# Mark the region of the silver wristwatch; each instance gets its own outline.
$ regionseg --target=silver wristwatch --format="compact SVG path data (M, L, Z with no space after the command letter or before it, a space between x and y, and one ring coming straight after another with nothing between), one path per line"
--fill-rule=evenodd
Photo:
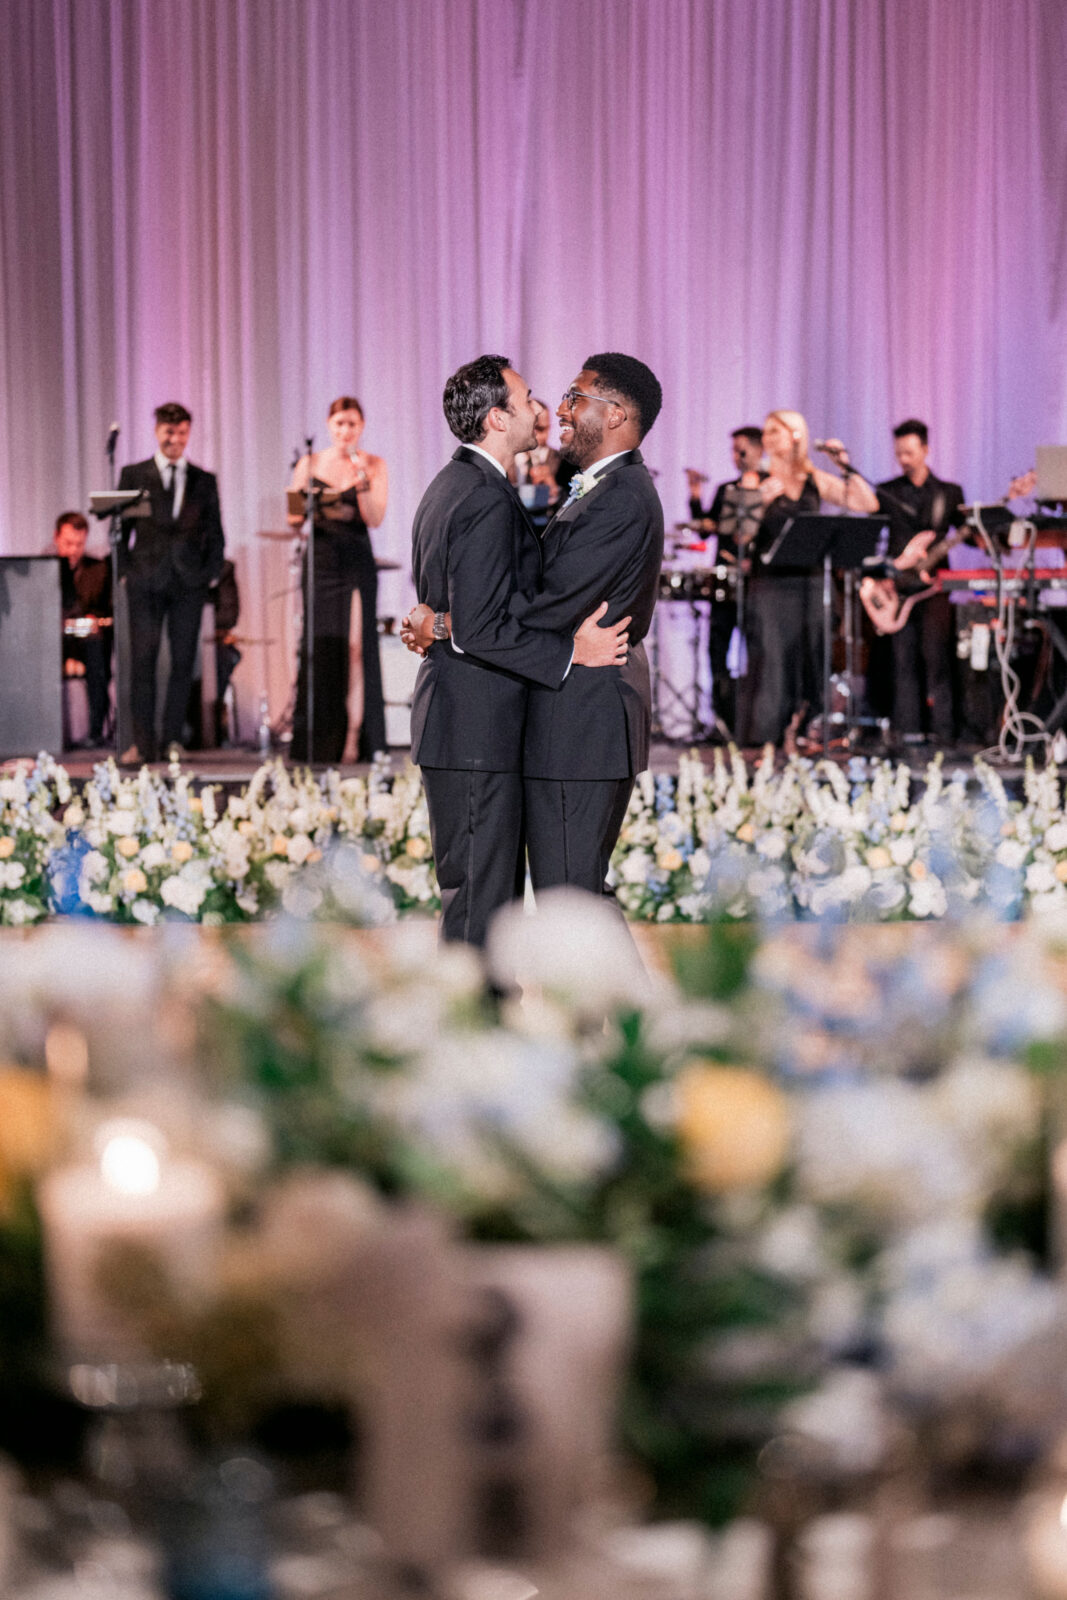
M449 639L449 632L446 612L436 612L433 617L432 636L435 641L443 641Z

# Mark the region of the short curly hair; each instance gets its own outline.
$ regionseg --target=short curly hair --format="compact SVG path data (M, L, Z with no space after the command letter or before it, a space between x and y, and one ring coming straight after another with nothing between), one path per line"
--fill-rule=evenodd
M486 354L461 367L446 382L443 397L444 413L452 434L463 443L477 443L485 436L487 415L494 408L507 409L510 397L503 371L511 367L510 359L499 355Z
M641 439L647 434L658 416L662 406L662 387L647 365L636 358L617 352L606 352L587 357L582 369L596 374L594 387L601 392L613 391L621 396L635 412Z
M168 402L156 407L154 414L156 425L178 425L192 422L192 416L186 407L176 402Z

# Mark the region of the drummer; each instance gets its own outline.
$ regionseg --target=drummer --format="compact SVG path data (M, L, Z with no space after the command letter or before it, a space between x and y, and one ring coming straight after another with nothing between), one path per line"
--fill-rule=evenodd
M735 429L731 435L731 450L738 477L719 483L707 513L702 509L701 494L707 476L692 469L686 469L691 523L696 531L717 536L717 561L731 564L737 561L738 490L755 490L767 475L761 466L763 451L761 428L747 425ZM735 732L736 700L735 683L727 668L729 645L737 620L737 609L731 590L716 588L711 611L709 636L714 724L713 740L729 737Z
M51 551L59 558L63 621L62 655L64 677L85 677L89 706L89 745L102 745L109 708L112 653L112 598L111 566L109 560L86 555L89 522L79 511L63 511L56 520Z

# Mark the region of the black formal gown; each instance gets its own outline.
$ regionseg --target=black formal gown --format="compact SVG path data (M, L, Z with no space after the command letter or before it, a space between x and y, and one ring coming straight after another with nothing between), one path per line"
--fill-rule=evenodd
M343 755L348 730L347 701L349 690L349 643L352 594L358 590L362 609L362 668L364 688L364 708L357 758L366 762L386 746L384 706L376 611L378 578L369 532L359 510L356 490L350 489L331 507L321 510L314 520L314 735L310 754L308 746L306 683L307 679L306 629L302 640L291 752L294 759L336 763ZM301 578L307 614L307 561ZM315 487L331 487L315 477Z
M759 532L750 545L752 563L747 596L748 676L744 682L741 742L746 745L779 744L793 716L803 709L804 722L821 711L823 626L821 569L763 565L761 556L773 546L788 518L819 513L820 495L813 475L809 475L797 499L779 496L765 507Z

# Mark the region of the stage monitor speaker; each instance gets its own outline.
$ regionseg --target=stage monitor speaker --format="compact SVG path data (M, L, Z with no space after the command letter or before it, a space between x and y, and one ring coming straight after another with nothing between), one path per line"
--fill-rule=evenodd
M60 568L55 556L33 557L0 557L0 758L35 755L42 750L58 755L62 749L62 610Z

